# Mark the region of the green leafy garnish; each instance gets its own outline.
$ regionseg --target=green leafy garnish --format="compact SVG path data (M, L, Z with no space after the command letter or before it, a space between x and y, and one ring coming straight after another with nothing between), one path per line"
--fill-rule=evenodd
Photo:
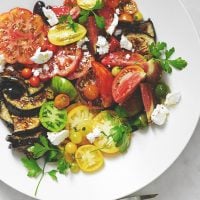
M127 124L119 124L115 126L111 129L111 133L113 140L116 144L116 145L119 149L121 153L126 152L130 144L130 136L132 131L131 127Z
M67 170L70 168L70 164L64 159L66 158L61 158L58 162L57 170L58 170L60 174L66 174Z
M115 111L120 118L124 118L128 117L128 113L124 107L118 105L115 107Z
M159 62L162 68L165 72L170 73L172 72L172 67L176 68L176 69L180 70L184 69L187 65L187 61L186 61L180 57L176 59L170 59L173 54L174 54L175 50L175 48L173 47L168 50L167 48L167 44L164 42L156 42L158 43L153 43L149 46L149 50L152 56L155 60Z
M52 170L48 172L48 174L53 180L57 181L57 178L56 173L59 171L55 170Z
M27 168L28 172L27 176L31 177L35 177L39 176L42 172L42 170L35 160L34 159L30 159L25 157L21 159L22 162L25 167Z
M78 24L75 22L74 21L71 16L72 15L61 15L63 16L59 17L59 23L67 23L67 24L75 33L77 30Z
M97 0L95 6L90 10L81 10L79 19L79 23L84 24L82 23L86 23L90 14L93 14L95 18L95 20L97 27L100 27L98 28L103 29L105 26L105 21L104 17L97 15L95 11L100 9L104 7L102 6L104 6L103 1L99 0Z

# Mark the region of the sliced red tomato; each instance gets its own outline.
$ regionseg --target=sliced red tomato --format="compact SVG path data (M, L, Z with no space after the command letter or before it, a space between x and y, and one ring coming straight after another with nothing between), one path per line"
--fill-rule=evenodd
M74 72L77 68L82 58L82 51L79 47L78 49L73 45L68 46L61 48L60 48L51 60L47 62L47 68L46 70L43 66L43 71L44 72L40 73L40 79L43 81L48 80L54 76L57 75L65 77L70 74Z
M131 65L138 64L138 63L140 64L145 62L145 58L142 55L128 51L118 51L110 53L104 57L101 61L102 64L106 66L112 66L110 67L118 66L125 67Z
M132 65L134 66L129 66L125 68L116 76L112 85L112 94L115 101L116 102L120 104L122 104L136 89L142 80L145 78L146 74L142 68L138 65Z
M98 39L99 31L99 30L96 24L94 16L89 16L87 25L88 35L90 46L89 45L90 49L90 52L91 50L92 54L95 54L96 52L96 44Z
M107 7L105 6L104 8L98 11L99 15L103 17L104 17L105 21L105 29L107 29L111 24L113 22L115 10L113 8L109 7Z
M47 33L47 27L44 23L42 19L39 15L34 15L31 11L21 8L14 8L10 12L4 13L0 15L0 54L3 54L5 58L7 63L11 63L12 64L18 62L24 64L31 64L33 63L30 59L38 48L43 46L45 42Z
M76 0L65 0L64 3L65 6L72 6L77 5L77 4Z
M140 86L141 93L144 106L148 121L149 123L151 120L151 115L154 109L154 97L152 88L151 84L147 83L141 83Z
M59 17L63 15L68 15L72 7L70 6L66 6L68 5L64 6L54 6L51 8L58 18Z
M113 101L112 92L112 86L113 80L114 80L112 75L110 71L100 63L95 61L92 62L92 67L93 67L96 78L97 83L97 87L99 88L100 95L102 99L103 106L106 108L111 106Z
M116 8L119 4L119 1L121 0L105 0L105 6L112 8Z
M120 46L120 42L114 37L112 36L109 41L109 48L110 46L109 50L110 54L112 52L118 51L116 50L119 50Z
M93 56L88 52L90 51L87 51L83 52L83 57L80 62L78 67L77 67L75 71L68 76L66 77L70 80L72 80L80 78L86 74L91 67L92 67L91 62L95 60Z

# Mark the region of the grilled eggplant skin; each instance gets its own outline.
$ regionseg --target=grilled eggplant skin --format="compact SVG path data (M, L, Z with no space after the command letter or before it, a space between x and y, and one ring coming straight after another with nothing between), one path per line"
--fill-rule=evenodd
M31 97L24 95L21 98L17 99L11 99L7 94L3 93L4 103L5 101L6 106L11 114L18 116L26 117L30 117L38 115L40 107L49 99L53 99L54 95L51 89L49 88L47 89L45 89L44 92L42 92L35 96Z

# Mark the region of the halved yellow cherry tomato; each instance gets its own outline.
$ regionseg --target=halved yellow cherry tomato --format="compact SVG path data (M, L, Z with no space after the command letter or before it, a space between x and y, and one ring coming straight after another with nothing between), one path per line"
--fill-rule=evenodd
M118 147L116 147L115 143L112 138L111 136L110 138L111 129L117 124L115 123L120 123L120 119L119 121L114 111L101 111L93 120L93 127L96 128L101 129L99 130L103 133L94 141L94 145L99 148L102 152L110 154L114 154L120 151Z
M93 172L98 170L103 166L104 160L102 153L100 152L96 146L92 145L82 145L84 146L80 146L77 150L75 156L76 161L82 171L87 172Z
M96 6L97 0L77 0L77 3L79 7L85 10L92 10L90 9L94 8L95 4ZM101 2L102 0L99 1Z
M75 31L66 24L59 24L49 29L48 34L48 38L51 43L58 46L63 46L74 43L74 42L78 41L83 38L86 34L87 31L84 26L83 26L79 24L77 26L76 31Z

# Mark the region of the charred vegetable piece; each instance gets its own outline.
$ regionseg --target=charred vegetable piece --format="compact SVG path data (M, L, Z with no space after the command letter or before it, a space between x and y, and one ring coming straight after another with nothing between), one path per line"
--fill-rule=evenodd
M11 129L12 131L13 127L13 121L10 114L3 101L0 101L0 118L6 123L7 127Z
M5 93L3 93L3 97L6 105L10 113L15 114L13 115L21 116L25 117L25 116L29 117L34 116L38 114L39 110L43 103L47 101L47 99L51 99L53 98L53 94L52 91L48 88L46 88L45 91L35 96L31 97L24 95L22 97L18 99L12 99Z
M55 132L61 131L61 130L65 128L67 121L67 111L65 109L61 110L60 110L55 107L54 106L54 102L52 101L50 101L43 104L40 110L39 117L41 122L44 127L50 131Z
M138 53L142 55L149 55L149 45L155 42L154 38L146 34L140 33L132 33L127 35L128 41L129 39L132 43L136 53Z

